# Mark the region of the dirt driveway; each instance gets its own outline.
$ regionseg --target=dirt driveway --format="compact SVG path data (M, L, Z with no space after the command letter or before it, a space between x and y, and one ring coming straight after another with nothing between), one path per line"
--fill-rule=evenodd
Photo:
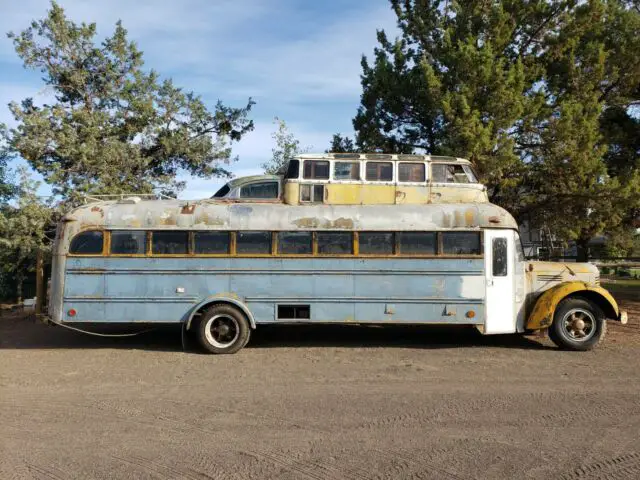
M239 479L498 478L640 478L640 303L625 302L631 313L631 324L623 327L611 323L610 334L601 349L585 353L560 352L543 339L510 337L482 337L469 330L413 328L305 327L260 328L246 349L233 356L213 356L181 352L179 331L149 333L135 339L101 340L14 317L0 318L0 479L136 478Z

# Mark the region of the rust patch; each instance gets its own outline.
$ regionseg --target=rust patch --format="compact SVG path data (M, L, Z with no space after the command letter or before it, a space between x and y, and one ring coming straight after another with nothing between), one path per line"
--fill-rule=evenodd
M341 217L333 221L311 217L306 217L292 221L295 225L301 228L323 228L330 229L328 228L343 229L354 229L354 224L353 219Z
M91 208L91 212L99 212L102 218L103 217L104 219L104 213L103 209L97 206L95 206Z
M495 224L501 223L501 219L497 216L490 216L488 219L489 222L492 223L497 223Z
M182 205L181 214L193 214L195 209L195 204L188 204L183 206Z

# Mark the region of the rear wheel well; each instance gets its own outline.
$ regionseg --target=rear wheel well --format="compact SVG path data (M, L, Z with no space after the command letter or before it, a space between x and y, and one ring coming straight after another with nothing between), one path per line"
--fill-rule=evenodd
M618 316L610 302L598 292L587 290L580 290L582 291L575 292L564 298L580 298L591 302L597 305L602 311L605 315L606 318L615 320Z
M247 320L252 329L253 327L251 323L250 319L244 309L232 302L223 300L211 300L213 301L204 304L199 307L192 315L188 322L187 329L191 331L194 327L194 324L197 325L203 313L209 309L219 305L224 305L232 307L239 311Z

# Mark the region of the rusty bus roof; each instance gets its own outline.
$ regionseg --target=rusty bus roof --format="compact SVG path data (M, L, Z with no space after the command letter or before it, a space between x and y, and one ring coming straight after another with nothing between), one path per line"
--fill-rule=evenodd
M98 202L79 207L65 215L62 221L68 224L76 232L87 228L148 229L255 230L285 231L290 230L378 230L382 231L405 230L419 231L457 229L503 228L517 229L517 224L511 215L501 207L488 203L457 204L357 205L312 205L298 206L275 203L222 203L207 199L198 201L176 200L145 200L134 197L118 201Z
M324 153L320 154L309 153L297 155L293 158L303 160L370 160L403 161L417 161L457 163L466 164L472 164L467 159L450 156L439 156L424 154L394 154L372 153Z

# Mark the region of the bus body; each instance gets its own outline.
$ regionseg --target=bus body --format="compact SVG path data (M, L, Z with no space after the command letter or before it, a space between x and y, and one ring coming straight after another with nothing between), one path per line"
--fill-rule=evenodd
M445 324L472 325L485 334L518 333L552 327L557 310L563 308L574 315L563 321L568 338L552 338L566 348L591 349L602 336L606 318L626 321L626 316L599 283L597 267L587 264L558 264L524 260L515 221L505 210L489 203L417 205L288 205L280 203L221 203L216 200L144 200L134 197L121 200L91 203L71 211L60 221L55 242L49 306L50 319L57 324L108 323L182 323L187 330L197 334L205 348L214 353L234 353L248 342L250 330L269 323Z
M291 205L325 204L344 205L462 203L488 203L486 187L478 181L469 161L461 158L440 156L367 153L327 153L323 154L302 154L291 159L282 170L282 176L262 175L233 179L217 191L213 198L222 201L279 201Z

